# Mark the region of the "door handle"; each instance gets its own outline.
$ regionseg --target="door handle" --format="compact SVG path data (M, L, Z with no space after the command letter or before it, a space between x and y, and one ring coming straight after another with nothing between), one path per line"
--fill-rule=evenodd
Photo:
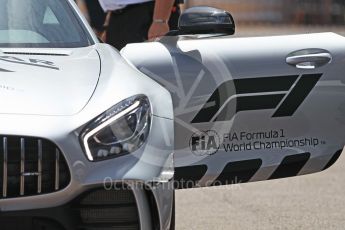
M332 61L332 57L330 53L317 53L315 54L305 54L289 56L286 59L286 63L290 65L297 67L295 68L306 69L314 69L325 65L331 62Z

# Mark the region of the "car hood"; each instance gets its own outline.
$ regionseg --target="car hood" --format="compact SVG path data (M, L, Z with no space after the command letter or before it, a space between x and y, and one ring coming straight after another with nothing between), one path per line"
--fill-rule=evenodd
M0 48L0 113L4 114L24 114L47 115L59 115L63 116L76 114L87 104L93 93L96 87L100 73L100 60L97 52L92 46L87 48L67 49L6 49Z

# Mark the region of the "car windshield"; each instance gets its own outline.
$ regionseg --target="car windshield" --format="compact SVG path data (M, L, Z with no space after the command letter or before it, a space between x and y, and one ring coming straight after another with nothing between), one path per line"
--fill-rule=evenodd
M92 41L89 34L76 14L67 0L0 0L0 47L10 47L27 48L31 47L40 48L70 48L83 47L91 45Z

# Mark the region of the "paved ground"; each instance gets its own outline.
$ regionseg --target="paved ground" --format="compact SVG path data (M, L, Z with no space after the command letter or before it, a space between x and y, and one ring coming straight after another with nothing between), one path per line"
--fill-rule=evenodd
M259 182L246 184L212 188L186 190L178 191L176 195L177 202L176 211L176 230L184 230L196 229L201 230L220 229L249 230L298 229L309 230L326 229L345 229L345 152L341 157L335 165L326 171L317 174L267 182Z
M278 35L301 34L307 33L330 32L334 32L339 34L345 36L345 27L343 26L308 26L286 25L275 25L277 26L270 25L272 26L264 25L239 25L236 27L236 31L235 36L243 37L244 36L261 36Z

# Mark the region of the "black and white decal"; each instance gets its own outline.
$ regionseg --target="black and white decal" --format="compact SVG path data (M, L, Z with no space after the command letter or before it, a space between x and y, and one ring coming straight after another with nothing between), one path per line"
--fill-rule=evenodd
M223 121L231 120L236 113L244 111L271 109L277 108L272 117L281 117L292 116L303 102L320 79L323 74L307 74L300 76L294 75L290 76L268 77L261 78L237 79L225 82L218 87L202 108L197 114L192 121L192 123L201 123Z
M46 68L50 69L59 70L59 69L54 63L50 61L37 59L31 58L25 59L17 57L11 56L0 56L0 61L11 63L33 66L37 67ZM4 69L0 69L0 71L5 72L12 72Z

